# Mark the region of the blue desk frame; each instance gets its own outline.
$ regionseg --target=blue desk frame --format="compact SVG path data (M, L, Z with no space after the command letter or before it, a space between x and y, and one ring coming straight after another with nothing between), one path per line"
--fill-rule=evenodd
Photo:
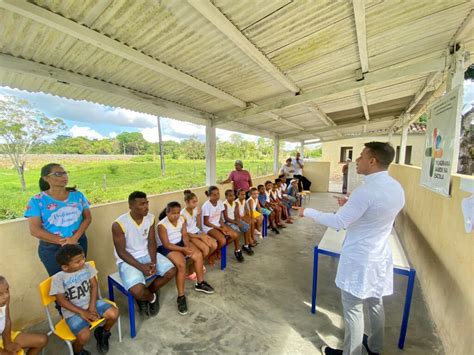
M404 309L400 333L398 344L398 348L403 349L405 342L407 330L413 292L416 274L416 270L410 267L410 270L394 267L394 273L396 274L403 275L408 277L407 289L405 299ZM319 254L321 254L336 258L341 254L318 248L316 245L314 249L313 272L312 300L311 312L315 315L316 311L317 283L318 273L318 268Z

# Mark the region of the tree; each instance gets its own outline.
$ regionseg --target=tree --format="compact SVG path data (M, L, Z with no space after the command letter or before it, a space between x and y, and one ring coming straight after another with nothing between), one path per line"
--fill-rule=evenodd
M182 141L182 147L185 159L189 159L196 160L205 159L205 145L204 143L199 141L196 136L191 136L191 138Z
M124 154L129 154L138 155L141 153L146 151L149 144L143 137L142 133L136 132L121 132L116 138L119 143Z
M65 125L61 119L52 119L48 117L41 111L31 108L27 100L19 99L12 97L4 97L0 99L0 137L3 141L0 147L0 151L4 154L8 155L18 173L23 191L26 191L26 183L24 177L24 173L26 161L26 155L46 137L61 130L65 129Z

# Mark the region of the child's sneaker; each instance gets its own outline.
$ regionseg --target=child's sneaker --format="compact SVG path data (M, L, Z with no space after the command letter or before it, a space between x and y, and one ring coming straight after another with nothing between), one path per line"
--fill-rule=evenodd
M245 245L242 247L243 248L241 249L249 255L254 255L254 251L253 251L251 246L250 245L246 246Z
M183 296L178 296L177 299L178 313L181 315L186 315L188 312L186 298L183 294Z
M152 304L152 302L149 302L149 315L152 316L156 316L159 312L160 308L159 297L160 295L159 290L155 292L155 300Z
M271 229L274 233L279 234L281 233L278 231L279 230L273 227L273 228Z
M111 335L112 334L103 327L104 326L98 326L94 331L94 335L97 341L97 351L102 354L107 353L109 350L109 339Z
M243 262L244 260L244 256L243 258L242 251L240 250L238 251L234 251L234 254L236 258L238 261L239 262Z
M136 300L138 307L138 311L141 316L149 316L149 303L148 301Z
M259 230L255 229L254 234L257 236L261 237L262 235L262 234Z
M212 286L207 283L206 281L202 281L201 283L196 283L195 288L196 291L203 292L208 294L212 294L215 292Z

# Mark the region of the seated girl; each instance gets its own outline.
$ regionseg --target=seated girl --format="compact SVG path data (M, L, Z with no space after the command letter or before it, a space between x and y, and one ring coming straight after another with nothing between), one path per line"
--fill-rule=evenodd
M184 193L185 208L181 209L181 214L186 221L186 227L190 242L194 245L201 251L203 258L207 258L217 250L217 242L202 231L202 226L201 211L197 208L198 202L197 195L189 190L185 190ZM196 276L191 274L189 278L194 280ZM209 263L213 262L210 258Z
M225 225L222 213L225 209L224 205L220 200L220 194L219 189L215 186L210 186L206 193L209 199L203 204L202 208L203 224L202 222L203 231L218 242L218 248L216 252L217 256L219 256L220 250L223 246L227 244L227 237L230 242L234 241L234 254L239 262L243 262L244 258L240 249L239 238L239 234L229 227Z
M167 257L175 265L176 271L176 283L178 291L177 301L179 314L186 315L188 310L185 295L185 283L186 259L189 258L194 262L197 281L194 287L196 291L212 294L215 290L204 280L203 263L203 257L201 252L195 245L190 243L186 228L186 223L184 219L180 214L181 210L181 205L175 201L167 204L167 206L162 212L159 217L160 221L157 228L159 237L158 244L158 252Z
M0 354L15 354L22 349L28 349L27 354L32 355L39 354L43 348L48 344L48 337L42 334L24 333L13 331L11 327L10 304L10 294L9 285L6 279L2 276L0 276L0 333L1 337L0 344Z
M261 230L263 221L263 216L260 209L260 205L258 199L258 192L257 188L253 187L249 190L250 196L247 200L247 208L249 212L251 220L251 226L252 234L261 238L262 238L262 234ZM257 244L254 238L255 244Z
M273 210L270 204L269 196L267 194L265 190L265 186L263 185L259 185L258 188L258 204L259 208L257 208L257 210L268 217L269 222L271 230L277 234L280 234L277 228L278 226L276 222L276 211Z
M240 214L237 210L237 204L235 201L235 196L233 190L230 189L225 191L225 195L226 199L224 202L224 206L225 208L223 213L224 217L225 224L231 228L238 233L244 233L244 245L241 249L249 255L253 255L254 253L250 244L250 226L244 221L240 218Z
M252 219L246 198L247 193L244 190L240 189L237 192L237 198L236 202L237 208L236 210L239 216L240 220L246 222L250 227L249 231L250 243L251 246L254 247L258 244L255 238L254 234L255 226ZM250 190L249 193L250 196Z

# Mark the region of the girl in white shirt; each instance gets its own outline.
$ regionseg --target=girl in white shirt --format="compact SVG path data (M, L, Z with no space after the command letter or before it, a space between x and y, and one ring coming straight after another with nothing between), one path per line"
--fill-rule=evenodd
M217 242L202 231L202 223L201 212L198 208L198 199L196 195L189 190L185 190L184 193L185 208L181 209L181 214L186 221L186 226L188 235L190 238L190 242L200 249L204 258L208 257L216 251L217 247Z
M250 244L250 225L241 219L240 214L238 210L238 206L235 200L234 190L229 189L225 191L225 195L226 199L224 202L225 209L223 213L224 215L225 224L231 228L238 233L242 232L244 235L244 243L242 250L249 255L253 255L254 253Z
M237 198L236 202L237 206L237 210L240 219L244 221L251 226L249 231L250 235L250 244L253 248L258 244L255 238L254 233L254 226L252 226L253 221L248 204L246 200L246 192L240 188L237 192Z
M252 234L258 236L262 238L261 230L263 221L263 217L260 204L258 200L258 192L257 188L253 187L250 190L250 196L247 201L247 206L250 214L251 220L251 226Z
M11 327L10 306L10 296L9 285L6 279L2 276L0 276L0 354L15 354L22 349L29 349L27 353L35 355L40 353L47 344L48 342L48 337L42 334L22 333L16 331L12 331Z
M174 201L167 204L167 206L162 212L159 217L160 221L157 228L159 237L158 244L158 252L166 256L175 265L176 271L176 283L178 291L178 296L177 301L178 307L178 311L182 316L188 313L187 305L185 295L185 283L186 259L189 258L194 262L197 279L194 290L210 294L214 293L214 289L204 280L203 263L203 257L201 252L197 247L190 243L186 228L186 223L184 219L180 214L181 210L181 206L178 202Z
M229 227L224 224L224 220L222 213L225 208L223 204L220 200L220 194L219 189L215 186L210 186L208 190L205 192L209 199L202 205L203 231L218 242L218 248L216 252L216 257L220 258L220 249L229 242L225 239L230 238L229 243L233 241L235 249L234 254L239 262L243 262L244 258L240 249L239 238L239 234Z

